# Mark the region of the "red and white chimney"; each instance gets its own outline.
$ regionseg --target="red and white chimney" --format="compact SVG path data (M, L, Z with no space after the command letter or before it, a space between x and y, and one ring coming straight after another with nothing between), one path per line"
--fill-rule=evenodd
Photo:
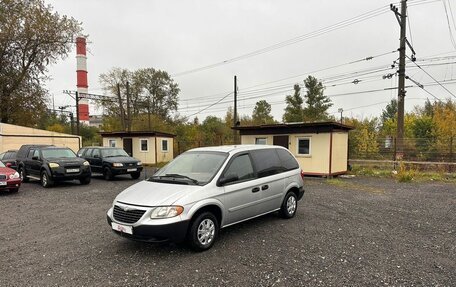
M79 102L79 121L87 125L89 124L89 109L88 100L85 95L88 93L87 67L86 44L86 39L83 37L76 37L76 45L77 73L77 89L79 97L80 97Z

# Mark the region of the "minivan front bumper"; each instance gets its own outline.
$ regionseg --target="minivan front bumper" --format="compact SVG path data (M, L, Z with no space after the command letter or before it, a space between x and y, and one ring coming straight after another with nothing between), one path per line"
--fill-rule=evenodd
M167 224L159 225L141 225L132 227L133 234L123 233L118 231L111 228L113 232L120 236L133 240L148 242L163 242L165 241L182 242L185 240L187 233L189 222L189 220ZM107 221L110 226L113 221L107 214Z

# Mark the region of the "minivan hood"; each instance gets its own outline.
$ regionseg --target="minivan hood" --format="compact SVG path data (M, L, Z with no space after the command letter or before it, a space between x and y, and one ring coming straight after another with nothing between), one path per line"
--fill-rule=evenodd
M194 191L201 189L203 187L196 185L187 185L163 183L157 182L142 181L127 188L118 195L115 200L127 204L149 206L170 205L177 201L180 198Z

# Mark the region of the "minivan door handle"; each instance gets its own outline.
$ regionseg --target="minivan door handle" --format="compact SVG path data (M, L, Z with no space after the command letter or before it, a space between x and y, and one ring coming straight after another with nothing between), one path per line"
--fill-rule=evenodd
M263 185L261 188L261 190L266 190L270 187L267 185Z
M256 187L252 189L253 194L254 193L260 191L260 188L258 187Z

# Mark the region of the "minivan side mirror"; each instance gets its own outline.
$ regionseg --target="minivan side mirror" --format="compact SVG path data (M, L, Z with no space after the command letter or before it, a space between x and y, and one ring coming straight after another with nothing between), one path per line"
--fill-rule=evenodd
M230 173L219 179L219 185L222 186L235 181L239 180L239 178L236 174Z

